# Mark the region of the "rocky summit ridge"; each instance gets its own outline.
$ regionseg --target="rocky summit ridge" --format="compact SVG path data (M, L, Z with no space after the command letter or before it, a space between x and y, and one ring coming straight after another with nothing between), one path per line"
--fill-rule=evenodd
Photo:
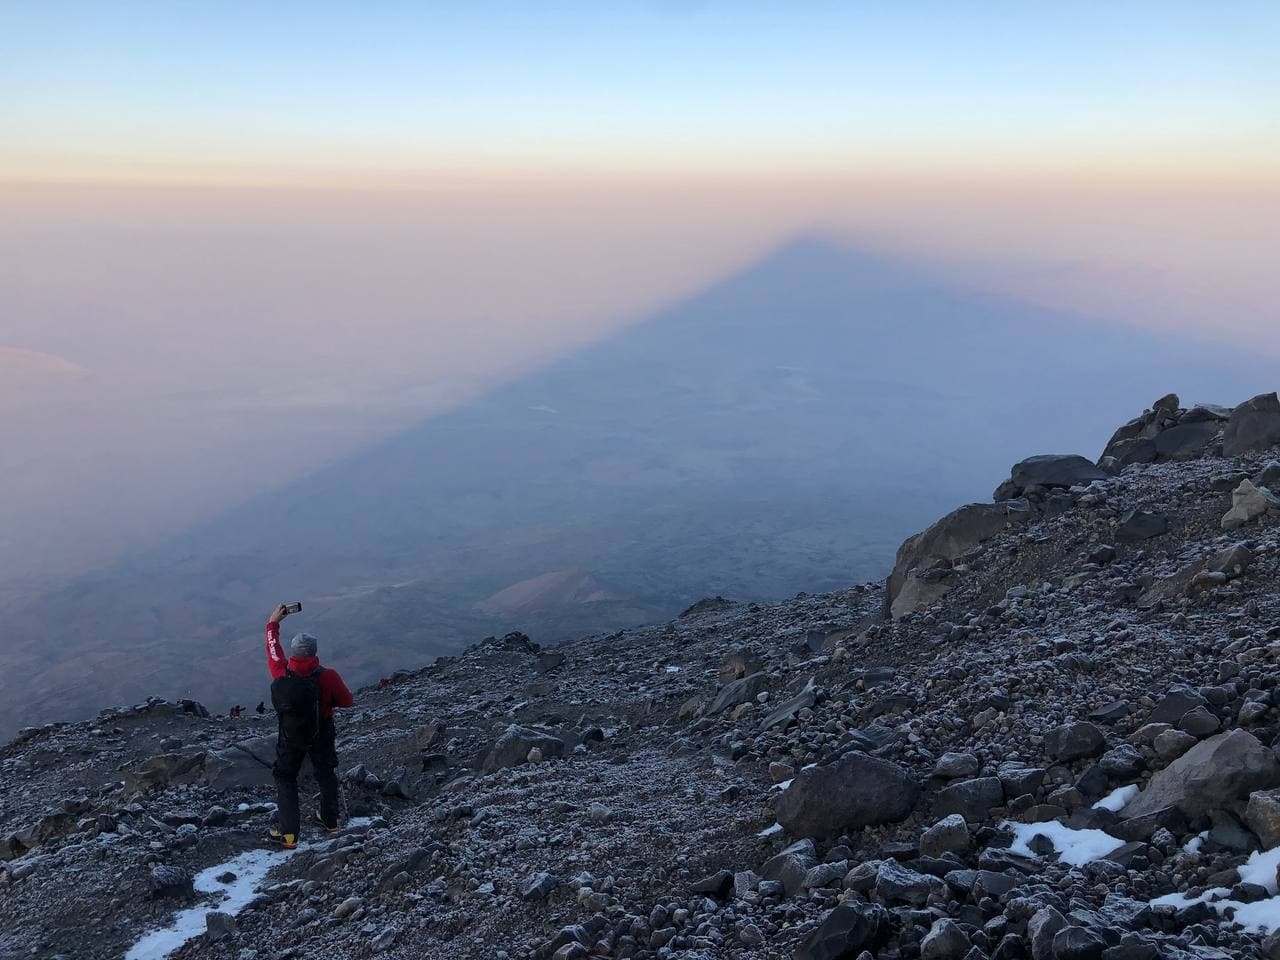
M259 851L270 816L271 717L212 717L199 703L153 699L84 721L27 729L0 750L0 957L274 960L345 957L577 960L593 957L992 960L1214 960L1280 957L1280 757L1280 449L1280 401L1271 393L1234 407L1184 406L1172 394L1120 429L1096 462L1077 455L1032 457L1015 466L990 503L965 505L903 544L888 582L766 605L709 598L666 625L599 635L543 650L520 633L492 639L359 694L339 727L347 828L290 854Z

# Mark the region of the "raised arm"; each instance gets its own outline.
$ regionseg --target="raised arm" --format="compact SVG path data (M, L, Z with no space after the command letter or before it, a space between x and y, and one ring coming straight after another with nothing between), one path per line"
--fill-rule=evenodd
M282 646L280 642L280 622L287 614L283 605L279 605L267 621L265 638L266 646L267 664L270 676L274 680L284 676L286 672L287 660Z

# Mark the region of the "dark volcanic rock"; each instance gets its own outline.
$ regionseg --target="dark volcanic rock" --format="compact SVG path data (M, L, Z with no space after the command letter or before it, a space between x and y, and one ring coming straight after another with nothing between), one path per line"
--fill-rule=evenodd
M484 769L490 772L498 769L520 765L527 761L530 751L536 747L540 750L544 759L563 757L565 750L564 741L547 733L513 724L494 742L484 761Z
M1167 533L1169 526L1168 517L1161 513L1138 509L1127 512L1121 519L1116 529L1116 537L1121 540L1130 542L1144 540Z
M891 916L881 905L847 902L837 906L805 940L793 955L793 960L852 960L865 950L874 954L889 940L893 932Z
M779 796L776 806L778 821L793 835L822 837L871 825L897 822L906 818L914 807L919 791L918 785L903 768L891 762L856 751L845 754L833 762L802 770L788 788Z
M1227 423L1224 435L1223 454L1231 457L1254 451L1261 451L1280 444L1280 398L1273 392L1255 397L1235 408Z
M1045 746L1049 756L1062 761L1069 761L1100 756L1105 747L1105 735L1101 728L1087 721L1076 721L1055 728L1049 732L1045 739Z
M1004 482L995 492L994 499L998 501L1015 499L1031 488L1067 488L1078 485L1086 485L1096 480L1106 479L1107 474L1087 458L1077 455L1038 455L1019 462L1012 467L1010 479Z

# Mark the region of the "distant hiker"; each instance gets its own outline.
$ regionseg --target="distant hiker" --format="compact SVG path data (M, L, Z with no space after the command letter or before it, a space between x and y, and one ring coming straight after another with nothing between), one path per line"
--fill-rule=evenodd
M315 814L315 821L329 833L338 830L339 792L333 710L353 706L353 698L337 671L319 666L317 639L309 634L301 633L293 637L287 661L279 638L281 621L290 613L283 603L274 610L266 625L266 645L268 669L272 678L272 700L278 719L278 742L273 774L277 788L277 828L270 831L270 838L288 849L295 849L300 828L298 777L304 758L309 756L321 795L320 807Z
M265 703L264 701L260 701L256 708L256 713L260 716L264 715L266 711Z
M236 705L231 708L230 713L230 717L233 719L237 719L241 716L243 708L239 705Z
M390 684L389 678L383 677L379 679L379 689L386 689Z

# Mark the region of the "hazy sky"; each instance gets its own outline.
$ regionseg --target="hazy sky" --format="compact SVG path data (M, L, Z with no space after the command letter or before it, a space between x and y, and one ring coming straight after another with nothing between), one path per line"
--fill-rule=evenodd
M1273 281L1280 240L1280 5L1273 3L578 3L68 2L0 3L0 581L88 566L310 469L711 282L796 234L816 229L930 262L964 282L1170 335L1193 331L1280 355L1280 300Z
M0 171L40 176L213 174L232 177L367 172L413 173L442 166L465 170L530 169L847 171L848 166L999 169L1154 168L1181 174L1273 174L1280 138L1280 6L1270 0L1041 3L993 0L978 3L708 0L454 3L216 0L43 0L0 5Z

